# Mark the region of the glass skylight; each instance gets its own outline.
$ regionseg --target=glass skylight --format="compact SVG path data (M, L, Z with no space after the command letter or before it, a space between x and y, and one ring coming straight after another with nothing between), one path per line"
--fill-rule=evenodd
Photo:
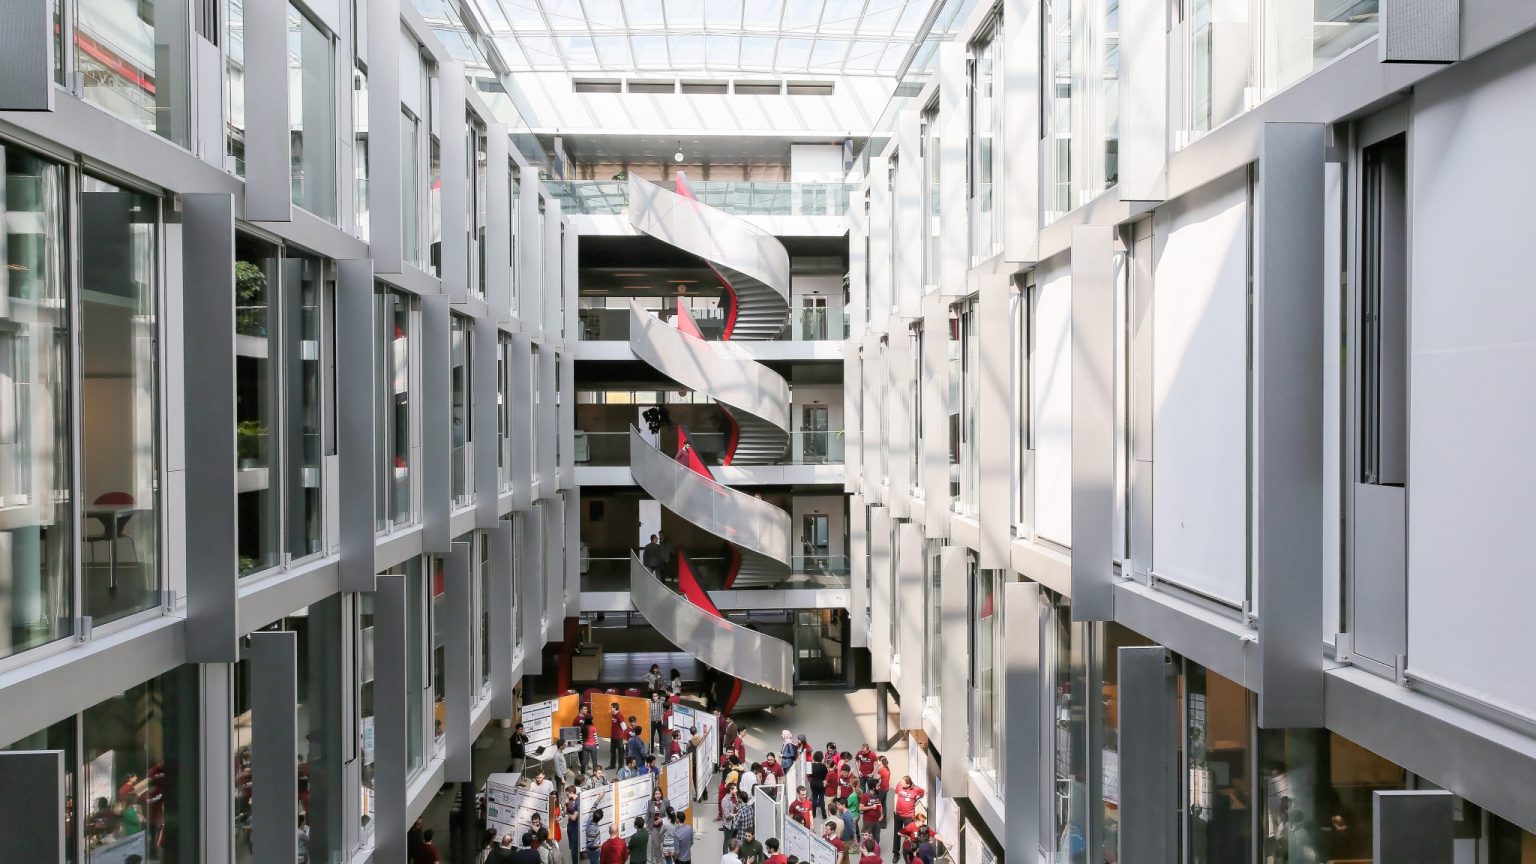
M729 76L743 71L770 74L896 76L933 8L944 0L586 0L472 0L511 70L563 71L569 74L621 75L636 71Z

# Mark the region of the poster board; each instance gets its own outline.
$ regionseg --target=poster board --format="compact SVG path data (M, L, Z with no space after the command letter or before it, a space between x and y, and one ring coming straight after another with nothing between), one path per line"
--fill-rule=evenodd
M601 732L608 732L609 712L610 706L614 704L619 705L622 716L626 718L634 716L637 720L644 738L649 741L649 732L650 702L647 698L623 696L617 694L595 693L591 697L592 712Z
M684 813L686 822L692 823L691 801L692 785L692 775L690 761L686 756L670 761L665 767L663 782L664 796L673 809Z
M797 856L802 862L813 864L836 864L838 857L837 849L798 821L791 819L786 819L783 824L783 835L781 839L781 853Z
M504 773L491 774L484 787L487 827L494 828L498 835L510 834L518 841L524 832L531 830L534 813L540 814L547 826L554 824L549 811L549 800L543 800L528 788L516 785L521 775Z
M679 704L673 707L672 728L682 730L686 738L690 729L697 729L701 739L692 768L697 790L706 790L720 763L719 719L718 715Z
M752 798L754 806L754 828L758 842L765 842L769 838L779 837L784 820L783 809L774 793L778 787L769 787L761 784L753 788Z
M619 820L621 837L628 838L634 833L633 821L636 816L642 817L646 814L653 784L649 775L643 775L614 783L615 811Z
M524 704L519 719L532 745L558 743L558 732L560 727L575 725L580 705L579 697L573 693L556 699Z
M578 812L580 836L578 840L578 844L584 844L587 827L596 811L601 810L603 815L598 824L600 844L608 839L608 829L614 822L616 811L614 804L614 785L606 785L592 789L581 791L578 796Z

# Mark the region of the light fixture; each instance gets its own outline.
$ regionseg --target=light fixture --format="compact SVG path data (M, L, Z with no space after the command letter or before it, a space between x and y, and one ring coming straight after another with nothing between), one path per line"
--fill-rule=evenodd
M681 143L679 139L677 146L677 149L673 156L675 162L680 163L684 161L685 157L681 147Z

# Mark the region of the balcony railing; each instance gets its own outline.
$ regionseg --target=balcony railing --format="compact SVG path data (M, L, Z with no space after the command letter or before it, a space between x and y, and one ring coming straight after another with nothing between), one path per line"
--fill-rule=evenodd
M697 200L728 213L739 215L803 216L843 216L846 212L854 185L842 183L753 182L742 181L689 182L690 189ZM544 187L560 202L564 213L577 212L590 215L617 215L625 213L628 205L628 182L620 180L580 180L564 181L544 180Z
M736 590L831 589L845 589L849 587L849 560L843 556L820 555L792 556L790 572L781 584L754 584ZM592 592L629 591L630 557L584 557L580 559L581 590ZM690 555L689 560L701 585L707 590L721 590L724 581L726 561L719 557L694 557ZM671 584L675 581L673 575L664 573L661 578Z
M789 445L784 457L776 464L789 465L842 464L845 458L844 435L841 431L800 431L790 433ZM579 465L607 467L627 466L629 462L629 432L591 432L578 429L575 434L574 462ZM710 466L720 466L727 444L726 436L722 433L689 432L694 449ZM670 436L663 435L663 442L670 451ZM628 578L627 563L623 571L624 578Z
M585 296L578 300L579 339L586 341L627 341L629 337L630 300L640 303L643 308L670 315L678 298L663 297ZM802 307L792 312L789 326L779 336L779 341L840 341L848 337L849 317L846 310ZM725 325L724 312L717 298L689 297L683 301L706 339L717 339Z

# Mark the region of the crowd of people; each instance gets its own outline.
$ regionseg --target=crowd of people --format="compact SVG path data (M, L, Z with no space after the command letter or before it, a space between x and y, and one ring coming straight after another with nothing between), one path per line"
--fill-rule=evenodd
M728 715L719 729L719 773L714 820L723 832L722 864L806 864L782 852L779 837L757 838L754 790L761 785L786 798L785 812L836 849L839 864L884 864L888 857L893 864L933 864L944 855L944 846L922 812L926 792L907 775L893 782L889 760L866 743L852 753L829 741L823 749L813 748L805 735L783 730L779 747L750 762L741 727ZM478 861L524 864L692 864L695 833L683 811L673 809L660 786L661 764L697 751L704 739L697 729L670 729L672 708L682 699L683 679L675 669L666 677L652 664L644 684L649 696L649 717L625 716L615 703L607 717L608 775L599 760L602 736L589 704L579 710L579 771L569 778L559 810L565 821L562 845L538 816L521 836L487 830ZM627 839L617 821L602 830L603 813L597 810L583 827L580 812L580 792L647 774L655 783L645 815L635 817ZM511 772L523 770L529 740L519 723L510 739ZM557 786L539 769L528 782L532 791L552 799ZM786 775L804 780L791 790L785 786Z

